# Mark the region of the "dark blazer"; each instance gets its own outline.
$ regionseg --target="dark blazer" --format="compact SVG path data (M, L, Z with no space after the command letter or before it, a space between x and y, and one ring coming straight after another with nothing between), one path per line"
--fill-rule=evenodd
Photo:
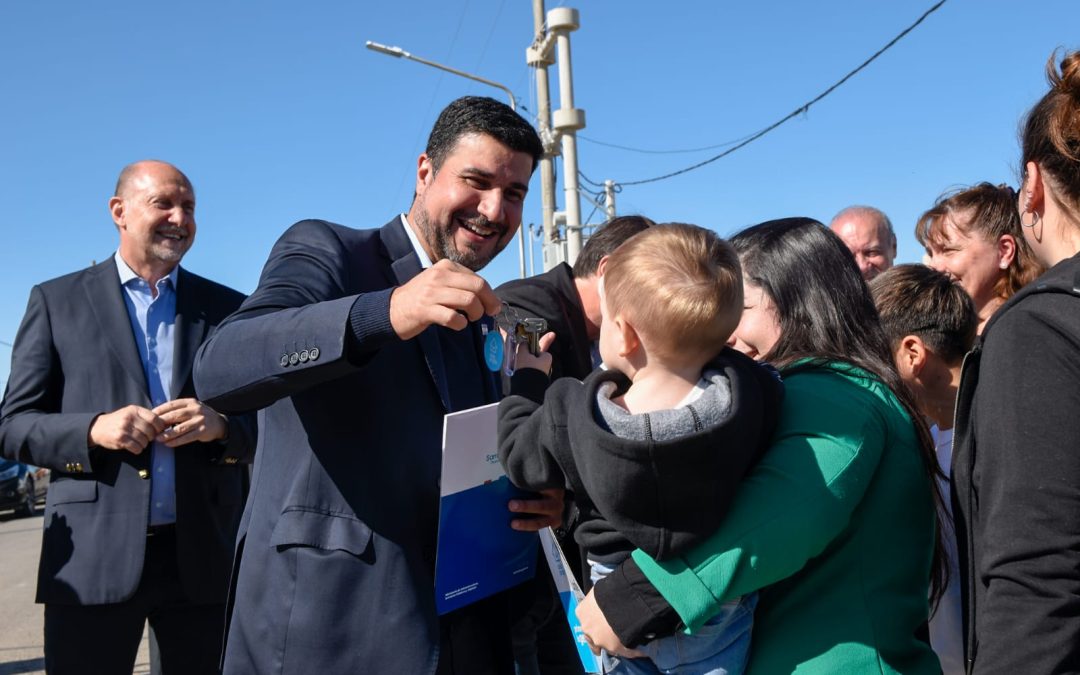
M551 381L566 376L583 379L593 370L590 346L593 341L588 336L584 313L574 279L571 266L561 263L548 271L529 278L512 280L499 286L495 291L499 298L520 312L525 317L537 317L546 319L549 331L556 333L555 341L548 351L553 355Z
M151 455L88 448L88 430L96 416L132 404L153 407L123 298L115 261L111 255L105 263L34 286L14 347L11 373L0 411L0 446L4 456L51 469L37 591L37 602L87 605L121 602L135 594L142 572L149 512ZM241 463L249 460L255 444L254 418L230 417L228 443L194 443L175 450L178 567L181 582L192 603L224 603L234 539L248 486L247 469ZM178 272L172 398L194 397L191 370L196 349L215 326L239 305L244 295L182 269Z
M412 340L400 341L389 323L389 299L393 290L419 274L422 268L398 217L380 229L357 230L321 221L301 221L290 228L274 246L256 291L203 347L196 361L195 376L198 393L225 412L260 409L260 438L252 486L239 537L231 618L225 649L225 673L436 673L512 673L505 603L498 596L438 619L435 612L433 575L438 514L443 414L454 409L455 382L483 383L485 400L496 401L496 379L482 369L480 331L472 324L464 334L432 326ZM442 357L444 340L467 338L475 355L471 369Z
M1063 261L1016 294L988 322L973 351L965 358L958 392L952 466L952 495L962 581L967 668L973 673L1080 673L1080 414L1080 255Z

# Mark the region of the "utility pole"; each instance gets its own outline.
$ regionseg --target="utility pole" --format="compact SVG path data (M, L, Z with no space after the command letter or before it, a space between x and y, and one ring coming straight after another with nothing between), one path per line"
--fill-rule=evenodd
M578 10L561 7L548 12L548 30L556 35L559 73L560 108L553 112L553 126L560 136L563 156L563 176L566 217L567 249L567 262L572 265L582 249L582 238L576 138L576 131L585 127L585 111L574 108L571 57L569 33L580 27Z
M615 218L616 216L615 193L613 180L608 179L604 181L605 201L605 208L606 220L609 221Z
M532 0L535 34L534 42L526 51L526 63L535 69L536 74L538 131L544 145L544 154L540 161L542 224L542 245L544 269L549 270L561 261L562 255L554 255L561 247L559 234L555 226L554 219L556 208L554 157L559 154L558 143L551 126L551 112L548 69L554 62L550 55L550 48L545 46L545 21L544 0ZM532 249L532 243L530 239L530 254Z
M553 167L551 187L546 189L542 173L542 198L544 202L545 231L544 258L545 269L549 269L565 258L566 262L573 264L582 247L582 230L577 160L576 131L585 127L585 111L574 108L572 74L569 33L580 27L578 10L561 7L546 13L546 32L543 20L543 0L533 0L534 22L537 32L534 42L527 50L526 62L537 69L538 100L541 108L540 122L542 138L549 121L546 110L550 107L546 66L553 64L552 50L557 51L559 74L560 108L552 112L550 155L556 155L555 141L560 142L563 159L564 209L566 240L567 245L564 254L557 232L559 218L555 217ZM550 225L547 220L549 204L552 220Z

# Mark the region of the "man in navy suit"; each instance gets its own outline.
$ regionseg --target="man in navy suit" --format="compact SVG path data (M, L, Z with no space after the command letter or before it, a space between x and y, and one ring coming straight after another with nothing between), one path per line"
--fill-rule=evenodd
M444 108L417 163L414 201L407 215L398 215L382 228L358 230L322 221L301 221L289 229L274 246L255 292L201 350L194 370L198 392L225 412L260 409L260 438L251 493L241 526L224 663L225 674L328 674L477 675L513 672L506 598L501 594L437 617L433 578L439 499L443 414L497 401L499 383L482 362L480 318L498 312L500 303L486 282L476 273L510 242L520 224L523 201L542 146L534 129L507 106L489 98L465 97ZM555 491L535 500L511 500L510 510L540 516L513 520L514 528L534 530L560 521L562 493Z
M10 377L0 411L0 448L6 457L51 469L36 600L45 603L45 660L48 673L131 673L146 619L156 631L164 673L217 673L232 547L248 485L247 463L254 449L255 420L244 416L226 418L195 398L191 370L197 348L216 325L240 305L243 295L178 267L195 236L195 192L186 176L168 163L144 160L124 168L108 206L119 233L119 250L104 263L34 286L14 347Z

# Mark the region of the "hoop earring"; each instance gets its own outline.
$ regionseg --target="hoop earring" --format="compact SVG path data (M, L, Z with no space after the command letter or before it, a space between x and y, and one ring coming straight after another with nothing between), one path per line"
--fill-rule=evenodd
M1022 226L1028 228L1034 228L1039 222L1039 215L1037 211L1031 211L1033 218L1031 224L1025 224L1023 220L1022 213L1020 220Z

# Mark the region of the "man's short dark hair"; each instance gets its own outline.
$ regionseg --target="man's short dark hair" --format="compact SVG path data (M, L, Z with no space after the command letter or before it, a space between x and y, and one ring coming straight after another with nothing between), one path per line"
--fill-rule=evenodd
M614 218L598 228L588 239L573 266L573 275L578 278L585 278L595 274L602 258L611 254L620 245L635 234L655 225L651 219L638 215L629 215Z
M972 299L960 286L943 273L920 264L906 264L893 267L874 278L869 286L880 316L882 326L893 349L907 335L916 335L935 353L951 366L957 364L970 349L974 341L978 320Z
M543 145L535 129L523 118L507 105L489 97L465 96L452 101L440 114L433 127L425 151L435 172L439 170L444 160L462 136L473 133L486 134L512 150L525 153L532 157L534 170L543 153Z

